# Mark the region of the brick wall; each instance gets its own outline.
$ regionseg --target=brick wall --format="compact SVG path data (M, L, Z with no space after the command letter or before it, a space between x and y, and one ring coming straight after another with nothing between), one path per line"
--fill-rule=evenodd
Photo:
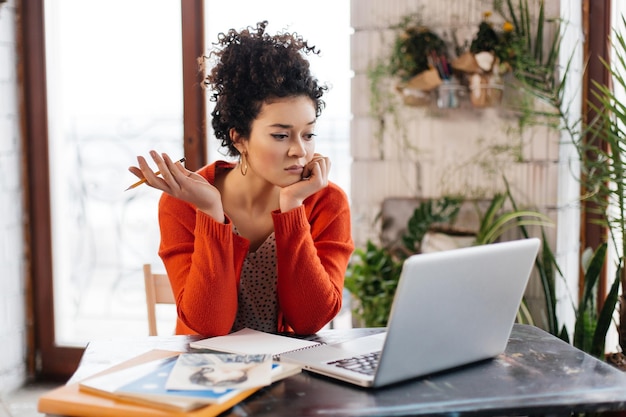
M427 108L400 106L397 112L400 129L392 118L386 120L382 136L376 134L377 122L370 114L367 70L380 56L387 56L396 33L388 27L401 21L401 17L418 12L431 30L443 35L455 29L461 41L473 38L484 11L491 10L492 0L390 0L383 2L375 0L352 0L352 67L354 74L352 89L352 111L351 154L353 158L351 185L354 236L357 246L363 246L367 239L379 240L380 224L377 220L384 200L391 197L437 198L447 194L460 194L472 198L491 198L496 191L503 191L505 186L502 176L506 176L518 204L542 211L557 223L565 205L571 206L571 193L565 194L561 176L566 175L559 132L545 127L526 128L520 134L517 117L501 108L475 109L466 105L459 109L439 110L434 105ZM532 280L525 298L540 315L544 299L539 280ZM577 230L563 224L568 253L576 255ZM559 16L559 2L546 2L546 16ZM548 229L552 248L556 251L557 229ZM505 92L504 102L516 99L510 90Z
M23 220L22 191L20 175L20 127L18 111L18 102L16 69L17 64L15 30L16 22L14 0L10 0L0 6L0 341L0 394L10 391L22 385L26 378L25 361L26 354L24 285L25 255L23 233Z

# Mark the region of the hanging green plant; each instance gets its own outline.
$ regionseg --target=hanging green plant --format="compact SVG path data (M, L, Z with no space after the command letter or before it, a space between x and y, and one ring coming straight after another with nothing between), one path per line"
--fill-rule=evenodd
M439 58L442 72L447 70L447 46L440 36L423 26L407 26L398 36L394 44L390 62L390 69L392 74L403 81L407 81L413 77L437 65L436 60Z
M447 53L447 46L441 37L426 27L409 19L399 26L401 30L395 40L389 60L390 75L397 80L396 89L402 95L405 105L420 106L428 105L431 101L431 92L443 83L443 80L451 78L451 69Z
M474 57L478 66L475 71L471 70L466 72L479 72L488 73L493 72L502 74L510 70L518 54L520 39L516 34L514 25L507 20L501 26L496 29L496 25L491 20L491 12L484 12L483 19L479 24L478 31L472 40L468 53Z

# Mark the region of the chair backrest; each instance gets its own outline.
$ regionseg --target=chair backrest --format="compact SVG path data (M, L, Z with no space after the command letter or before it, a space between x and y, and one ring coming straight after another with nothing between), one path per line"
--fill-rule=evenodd
M156 313L156 304L174 304L175 300L167 274L158 274L152 273L151 264L143 264L145 288L148 319L149 333L150 336L157 336Z

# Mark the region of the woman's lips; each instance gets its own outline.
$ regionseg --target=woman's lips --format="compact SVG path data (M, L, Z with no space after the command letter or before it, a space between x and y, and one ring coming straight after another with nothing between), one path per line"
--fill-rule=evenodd
M304 168L303 166L295 165L287 168L284 170L291 174L298 175L302 175Z

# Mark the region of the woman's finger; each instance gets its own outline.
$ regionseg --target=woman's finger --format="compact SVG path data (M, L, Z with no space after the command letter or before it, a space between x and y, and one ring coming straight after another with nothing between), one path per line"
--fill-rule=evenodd
M191 171L187 169L179 162L175 162L174 167L172 171L173 173L175 172L178 178L184 179L185 178L193 178L194 175L198 175L193 171Z
M147 182L151 184L155 182L157 175L148 164L145 158L141 156L137 157L139 168L143 176L147 181Z
M164 153L160 155L155 151L150 151L150 154L154 161L157 165L159 169L159 172L162 178L170 187L178 185L171 171L173 164L171 160L168 155Z
M195 173L186 169L182 164L183 160L173 161L166 153L160 154L154 151L150 151L150 155L157 166L156 172L149 166L147 160L141 156L137 156L138 166L133 166L129 167L129 171L139 178L141 181L132 185L131 188L145 182L149 186L169 193L182 189L181 183L187 178L191 177Z
M307 163L303 172L302 180L308 180L314 173L315 168L318 167L320 168L320 173L321 175L324 171L321 164L325 164L325 162L328 158L316 153L312 159L312 160Z
M166 163L168 167L168 170L172 177L172 181L174 181L179 188L182 189L183 183L194 174L194 172L186 169L182 164L180 160L178 161L172 161L168 154L163 154L163 158Z
M144 178L142 171L137 167L133 166L131 166L128 168L129 172L130 172L141 180L145 179Z

